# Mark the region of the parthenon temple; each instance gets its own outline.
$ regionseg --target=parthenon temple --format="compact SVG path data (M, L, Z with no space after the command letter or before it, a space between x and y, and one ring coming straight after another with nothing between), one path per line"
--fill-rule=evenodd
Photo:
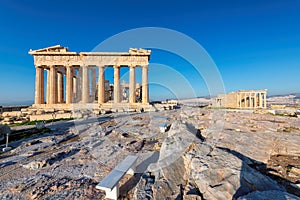
M240 90L237 92L232 92L228 94L221 94L216 97L216 98L212 99L212 107L234 108L245 108L250 109L261 108L265 108L267 107L266 102L267 96L266 98L267 90Z
M29 52L34 58L34 64L36 69L35 100L33 107L38 108L69 108L75 104L92 104L97 108L101 108L124 107L141 108L149 106L148 85L148 62L150 58L151 50L129 48L129 52L70 52L68 48L58 45L37 50L30 50ZM129 83L120 84L120 67L129 67ZM109 80L105 80L105 68L113 66L113 84L109 84ZM136 67L142 67L142 84L136 83ZM128 95L124 94L128 90ZM126 100L123 96L128 97ZM47 73L43 73L46 69Z

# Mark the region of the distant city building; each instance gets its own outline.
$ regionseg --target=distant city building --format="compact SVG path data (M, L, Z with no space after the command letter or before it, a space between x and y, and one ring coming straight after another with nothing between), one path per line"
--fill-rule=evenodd
M266 99L267 90L240 90L237 92L232 92L228 94L220 94L215 98L212 99L212 104L211 102L212 107L219 108L221 107L226 108L245 108L249 109L262 108L266 108Z

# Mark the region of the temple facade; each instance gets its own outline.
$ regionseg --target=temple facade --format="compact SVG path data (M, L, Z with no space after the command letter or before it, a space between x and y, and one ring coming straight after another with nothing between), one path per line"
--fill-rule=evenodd
M75 104L94 104L96 108L129 107L137 108L149 106L148 83L148 67L151 51L142 49L136 49L130 48L128 52L70 52L68 48L58 45L37 50L30 50L29 52L34 58L34 63L36 71L35 90L35 104L31 107L40 108L68 108ZM120 81L120 67L129 67L129 83L121 85ZM105 68L113 67L114 71L113 84L110 84L105 78ZM136 83L136 77L135 70L138 67L142 68L142 84Z
M267 90L240 90L237 92L232 92L228 94L221 94L217 96L218 97L212 99L212 107L216 107L216 108L220 107L225 108L239 108L244 109L244 108L248 109L265 108L267 107L266 102L267 96Z

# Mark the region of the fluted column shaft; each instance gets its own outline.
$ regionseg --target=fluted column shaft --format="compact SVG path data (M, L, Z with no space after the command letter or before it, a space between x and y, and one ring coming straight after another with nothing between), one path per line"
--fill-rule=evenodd
M78 70L77 83L77 95L78 93L77 98L77 102L80 102L81 101L82 93L82 68L81 66Z
M46 103L48 104L50 100L49 101L50 91L50 70L47 69L47 83L46 88L47 86L46 93Z
M264 108L266 108L267 107L266 102L267 96L266 98L266 93L264 93Z
M121 91L120 88L120 66L114 66L114 103L119 103L121 102L121 98L119 97L121 97L120 92Z
M257 106L257 93L252 93L254 94L253 101L253 105L254 103L253 107L256 108Z
M105 81L104 66L100 66L99 68L98 66L99 71L98 82L98 103L101 104L105 103Z
M149 103L148 94L148 65L144 66L142 68L142 103L146 104Z
M64 75L60 72L57 73L58 89L57 87L58 91L58 103L63 103L64 101L64 77L63 77Z
M259 93L259 107L262 108L263 106L262 97L262 93Z
M35 87L36 85L35 92L35 104L43 104L44 102L44 69L42 67L38 67L37 65L36 70L36 82Z
M57 71L55 67L56 66L50 66L50 83L49 90L50 88L49 92L50 90L49 97L49 104L56 104L57 102Z
M73 93L74 95L73 102L76 103L78 99L78 88L77 83L78 85L77 81L77 77L75 75L73 78Z
M90 95L89 86L89 81L88 66L82 66L82 103L89 103L90 96L89 93Z
M91 92L92 92L91 97L91 101L89 101L93 103L95 101L96 89L96 69L94 68L91 69L92 73L92 82L91 87L92 85Z
M135 71L135 67L134 66L130 66L130 73L129 88L129 103L135 103L136 101L136 91L135 93L136 87Z
M73 102L73 71L71 66L67 66L66 69L66 104L74 103Z

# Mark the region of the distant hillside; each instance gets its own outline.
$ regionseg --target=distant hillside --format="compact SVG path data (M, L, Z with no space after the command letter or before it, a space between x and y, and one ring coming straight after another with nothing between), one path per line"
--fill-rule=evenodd
M295 93L291 94L283 95L278 95L268 96L267 100L269 104L279 104L295 106L296 105L297 107L300 103L300 93Z
M29 106L33 104L34 102L32 100L29 100L25 101L18 101L6 102L2 102L1 101L0 106L6 107L7 106Z
M300 93L294 93L296 94L292 94L296 96L295 99L300 99Z
M299 99L300 97L300 93L290 93L292 94L288 94L276 95L271 95L268 97L281 97L292 96L296 96L293 98L295 98Z

